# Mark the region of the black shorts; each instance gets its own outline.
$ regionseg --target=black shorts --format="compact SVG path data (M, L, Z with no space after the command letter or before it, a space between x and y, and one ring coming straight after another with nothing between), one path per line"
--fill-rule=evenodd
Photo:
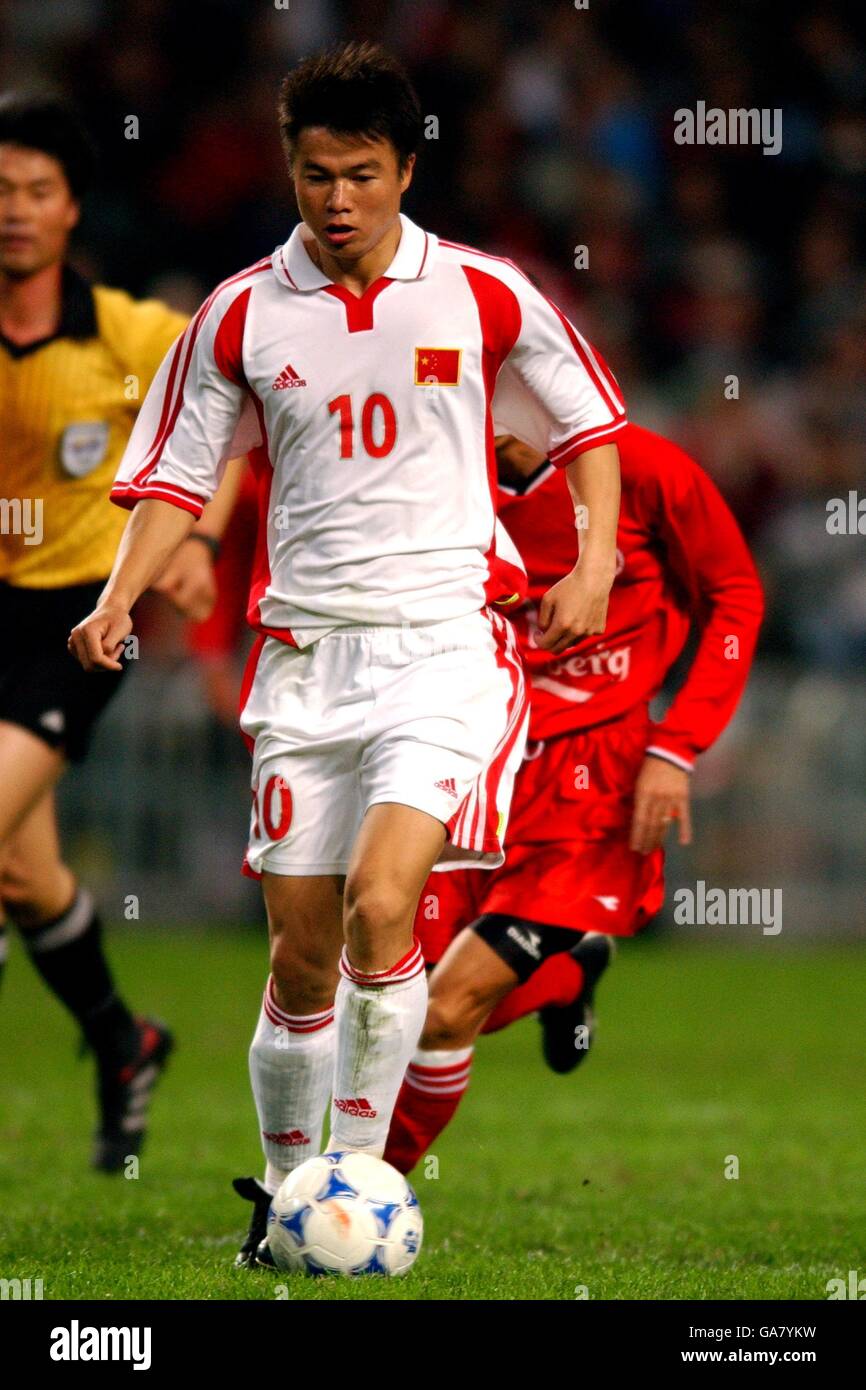
M60 748L71 762L85 756L93 723L118 689L124 672L99 671L87 674L66 648L71 628L92 611L106 581L95 582L55 589L31 589L0 583L0 720L23 726L53 748Z
M573 949L585 934L574 929L540 923L509 915L492 913L481 915L469 928L489 945L493 950L518 976L520 983L524 983L548 957Z

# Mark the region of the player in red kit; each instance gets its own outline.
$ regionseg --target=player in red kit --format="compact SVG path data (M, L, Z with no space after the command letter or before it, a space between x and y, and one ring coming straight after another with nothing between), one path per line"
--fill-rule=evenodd
M468 1084L474 1038L538 1010L542 1018L545 1058L555 1071L568 1072L584 1058L591 1037L593 990L611 955L611 937L633 936L660 909L663 899L663 841L672 821L678 821L681 844L690 842L689 782L696 757L716 739L734 712L747 678L763 610L760 582L739 528L712 481L681 448L631 423L619 435L623 495L617 537L617 568L604 636L585 638L558 655L537 646L545 592L575 540L565 484L550 462L509 436L499 437L500 517L522 555L529 577L528 598L512 616L531 683L530 739L515 785L504 866L487 875L462 871L432 874L419 900L415 929L432 970L426 1024L399 1096L384 1157L408 1173L451 1119ZM685 682L661 723L651 722L647 708L683 648L693 623L699 628L698 646Z

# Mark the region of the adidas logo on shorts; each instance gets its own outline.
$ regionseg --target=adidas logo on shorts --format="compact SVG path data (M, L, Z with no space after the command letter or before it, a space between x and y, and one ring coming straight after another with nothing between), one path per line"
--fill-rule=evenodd
M454 778L445 778L434 783L434 787L442 790L457 799L458 794Z

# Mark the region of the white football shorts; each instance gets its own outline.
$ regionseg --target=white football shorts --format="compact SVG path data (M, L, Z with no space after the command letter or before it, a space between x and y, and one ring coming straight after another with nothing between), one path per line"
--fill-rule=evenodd
M366 809L377 803L395 802L426 812L446 825L447 839L437 868L496 867L504 861L502 847L514 778L522 757L528 722L528 694L512 625L499 612L486 608L459 618L432 624L340 627L300 650L272 637L259 637L249 659L241 701L241 728L253 755L251 828L244 870L253 877L267 872L289 875L344 874Z

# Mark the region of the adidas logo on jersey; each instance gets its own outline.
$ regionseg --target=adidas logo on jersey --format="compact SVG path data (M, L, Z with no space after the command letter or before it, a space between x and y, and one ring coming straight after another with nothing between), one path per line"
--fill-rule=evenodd
M542 938L540 934L530 930L525 931L515 925L511 925L505 934L513 940L528 954L533 958L541 960L540 949Z
M458 795L455 778L446 778L434 783L434 787L443 791L456 798Z
M272 390L281 390L296 387L302 387L307 385L306 380L299 377L295 371L291 364L287 364L272 384Z
M375 1118L377 1114L376 1109L372 1108L369 1102L365 1097L344 1099L340 1098L334 1098L334 1106L347 1115L365 1118Z
M264 1139L282 1146L291 1147L306 1145L311 1142L309 1137L299 1128L288 1132L262 1132Z

